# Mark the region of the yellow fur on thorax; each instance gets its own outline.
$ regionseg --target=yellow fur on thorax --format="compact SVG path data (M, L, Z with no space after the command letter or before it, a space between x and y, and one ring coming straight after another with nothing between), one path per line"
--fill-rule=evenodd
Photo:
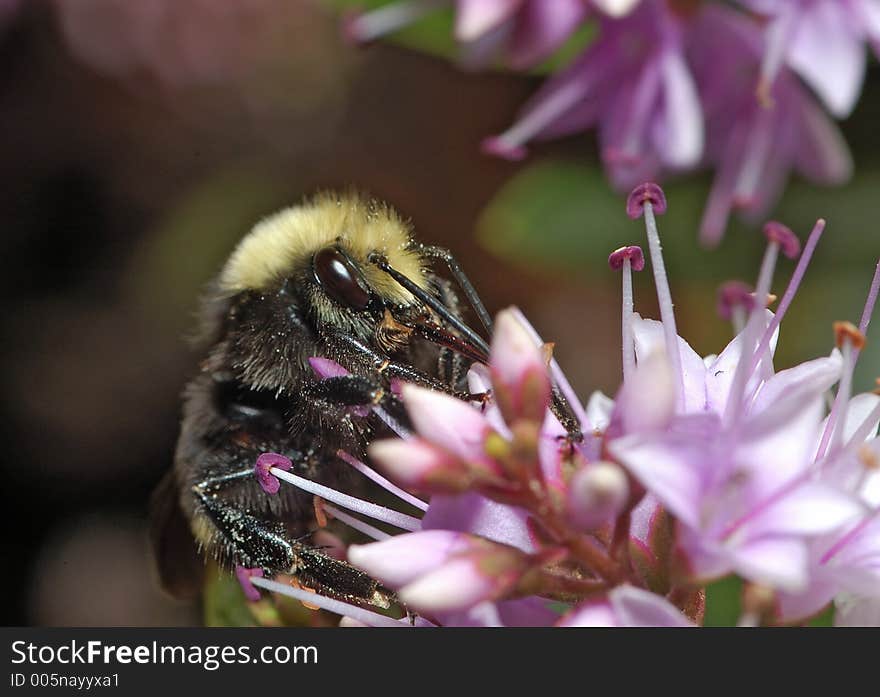
M220 283L223 290L232 293L248 290L263 290L290 273L295 266L325 246L339 244L359 266L370 286L390 303L411 303L412 295L367 259L374 252L384 255L392 266L425 289L428 284L422 259L418 253L409 247L411 240L409 228L393 209L385 204L350 195L323 194L301 205L285 209L259 222L239 244L222 271Z

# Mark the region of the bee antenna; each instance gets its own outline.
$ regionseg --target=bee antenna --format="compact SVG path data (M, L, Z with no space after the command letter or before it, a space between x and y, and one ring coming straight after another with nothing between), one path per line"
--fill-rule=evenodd
M398 283L418 299L428 306L460 333L464 339L486 356L489 352L489 347L485 340L477 334L456 316L441 302L435 297L423 289L405 275L390 266L386 259L379 255L372 255L370 261L383 271L388 274Z

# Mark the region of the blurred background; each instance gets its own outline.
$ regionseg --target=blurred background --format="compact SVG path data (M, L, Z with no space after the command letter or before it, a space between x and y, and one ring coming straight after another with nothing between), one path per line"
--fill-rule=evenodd
M452 248L492 311L519 304L547 340L556 341L556 355L580 394L616 390L619 377L619 279L607 267L607 254L617 246L641 240L641 226L624 217L623 195L610 191L599 168L591 134L536 147L525 163L509 164L479 154L480 139L505 127L539 78L462 71L447 61L386 43L356 50L340 39L337 15L318 0L163 1L81 0L0 0L0 131L3 135L0 255L4 285L0 375L7 446L2 475L3 625L181 625L201 622L201 608L166 599L155 586L144 534L149 492L170 465L178 428L180 391L199 358L187 345L201 289L253 222L319 188L355 186L388 200L414 221L420 239ZM778 366L829 352L833 319L858 319L880 246L874 223L880 172L880 145L876 138L880 99L874 66L860 104L843 128L856 156L856 177L844 188L820 191L794 180L775 214L803 236L819 215L829 219L828 233L784 326ZM719 251L705 252L696 245L696 228L709 179L697 176L667 186L670 211L661 224L681 332L701 354L717 352L730 337L730 329L714 312L716 285L732 277L753 281L763 246L755 230L733 226ZM880 353L868 345L857 374L859 389L871 389L880 370ZM637 310L657 315L651 281L645 273L637 281ZM785 264L775 286L780 293L792 267Z

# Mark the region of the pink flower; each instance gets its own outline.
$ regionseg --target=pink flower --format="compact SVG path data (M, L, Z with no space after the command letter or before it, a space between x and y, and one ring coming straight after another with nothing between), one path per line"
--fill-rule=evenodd
M563 627L695 627L696 625L677 608L660 596L632 586L623 585L616 588L603 598L584 602L576 607L562 618L557 625Z
M525 144L533 139L558 137L598 126L603 163L615 187L628 188L663 171L688 169L698 164L703 152L703 119L696 87L683 53L683 21L668 11L665 1L648 0L623 19L606 19L601 22L599 37L572 65L550 79L525 106L519 120L505 132L484 142L484 151L511 159L521 159L525 154Z
M699 88L702 107L707 124L706 161L717 169L700 228L700 238L707 245L716 245L723 235L731 210L741 210L751 221L762 217L777 200L792 169L814 182L829 185L845 182L851 174L852 164L848 149L836 127L788 68L780 68L762 103L755 95L761 67L762 39L760 26L740 13L718 5L710 5L698 14L688 34L687 55Z
M399 597L409 607L428 616L465 611L485 601L492 601L510 591L529 568L528 557L517 549L466 534L440 530L428 530L399 536L372 544L350 546L348 556L350 561L390 587L397 589Z
M502 55L513 68L524 69L536 64L559 48L587 17L590 8L585 0L555 0L551 3L541 0L455 0L455 38L462 46L464 61L470 65L485 64L498 55ZM371 12L349 15L345 25L345 33L350 39L361 43L383 36L408 25L436 10L453 4L453 0L399 0ZM627 12L635 0L605 0L593 4L617 13Z
M322 498L327 514L377 541L349 548L348 559L396 592L420 625L467 626L690 626L701 621L705 598L702 583L734 574L747 582L740 624L796 622L835 602L838 624L874 623L880 599L880 396L853 394L854 371L880 289L880 263L875 271L859 325L835 323L837 345L828 354L777 372L772 361L781 326L825 228L820 219L802 247L793 232L775 221L764 226L767 245L753 291L741 283L724 286L722 309L735 325L735 338L716 355L700 357L678 333L657 218L668 205L661 189L652 183L635 188L625 207L631 218L644 217L647 253L631 245L612 255L611 266L621 274L623 293L621 319L623 382L614 399L595 393L584 410L544 343L518 312L508 309L498 316L487 365L474 365L468 376L473 402L406 384L400 392L412 429L399 429L400 438L373 443L367 454L396 484L343 451L339 458L420 512L414 516L336 491L286 470L286 459L265 453L254 471L269 493L288 483ZM249 574L242 580L249 595L258 588L285 593L347 616L347 624L402 626L408 623ZM661 320L642 319L636 312L631 275L648 260L654 277ZM798 262L774 313L767 308L780 254ZM318 375L334 376L339 368L328 361L312 361ZM825 395L836 384L834 403L827 410ZM397 534L378 529L364 519L378 520ZM416 497L403 486L431 496L430 502ZM572 420L583 434L562 427Z
M874 0L739 0L747 8L772 18L765 28L765 46L761 72L761 90L769 91L784 64L797 72L820 97L836 117L845 118L851 113L860 93L866 70L866 41L871 42L876 52L880 44L880 5Z

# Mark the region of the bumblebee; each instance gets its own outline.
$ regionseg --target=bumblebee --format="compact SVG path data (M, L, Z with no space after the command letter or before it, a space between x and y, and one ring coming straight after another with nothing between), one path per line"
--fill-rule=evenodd
M253 474L258 455L273 451L291 459L296 474L356 494L357 481L336 453L342 449L362 459L373 438L393 435L387 424L390 417L406 428L407 416L391 385L394 380L411 382L467 400L483 398L468 393L465 376L472 362L488 360L487 342L464 322L459 292L467 299L487 332L491 332L491 320L464 273L448 251L416 242L407 223L388 205L357 195L324 194L262 220L241 241L210 288L201 314L200 341L207 351L197 373L184 390L181 429L172 468L154 493L151 535L161 582L174 596L189 597L200 589L207 555L228 570L237 565L261 569L269 577L283 572L326 594L355 602L376 603L383 593L373 579L306 542L318 525L314 497L291 486L272 496L263 491ZM319 379L308 362L311 357L326 357L344 367L349 374ZM578 427L562 397L554 394L554 409L573 432ZM442 278L431 266L440 262L453 279Z

